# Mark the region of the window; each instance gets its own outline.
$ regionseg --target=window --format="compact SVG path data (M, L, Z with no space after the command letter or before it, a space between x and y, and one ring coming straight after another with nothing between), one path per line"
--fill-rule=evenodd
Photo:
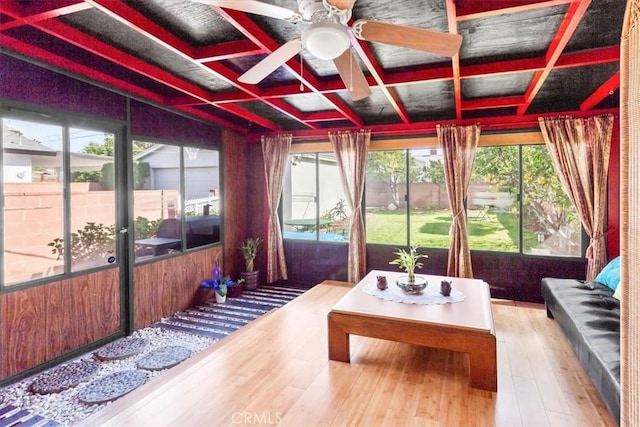
M114 134L91 128L68 127L7 118L2 120L3 136L3 190L5 202L3 213L4 226L3 241L3 284L9 285L116 263L115 253L116 199L114 189Z
M519 146L498 146L494 147L478 147L470 184L468 189L467 208L470 249L506 252L519 252L520 246L520 217L519 213L520 175Z
M562 187L559 179L553 169L551 159L544 145L522 146L522 189L523 199L522 203L523 217L524 253L546 255L576 257L581 257L583 245L582 238L583 234L581 224L574 207Z
M442 149L430 149L428 150L409 150L409 177L410 181L409 196L410 244L414 245L445 248L449 248L449 233L452 222L445 182Z
M218 151L194 147L183 147L158 143L134 141L134 209L135 257L137 261L182 251L184 242L187 249L220 242L220 184L219 155Z
M351 213L346 202L334 153L311 154L294 154L290 155L283 183L283 237L289 239L315 240L337 242L347 242L348 224L347 220Z
M116 230L114 155L114 135L89 129L70 128L70 159L71 181L70 202L71 244L70 251L72 272L114 263L116 251Z
M407 239L407 218L405 197L407 192L407 162L406 151L373 151L368 154L365 188L366 212L365 220L367 240L368 243L376 243L398 245L406 245Z
M218 151L188 147L184 147L184 180L185 184L184 197L184 209L186 226L187 248L193 248L220 241L220 188L219 155Z
M62 153L64 128L56 126L11 119L2 119L3 171L4 214L3 241L3 284L9 285L62 273L64 258L50 244L55 244L64 236L63 161Z
M467 211L470 248L476 250L519 253L563 257L581 257L583 247L581 226L574 209L561 186L544 145L478 147L467 198ZM441 149L415 149L411 150L375 151L369 153L365 194L367 242L394 245L418 245L426 247L448 248L451 216L444 178L443 158Z

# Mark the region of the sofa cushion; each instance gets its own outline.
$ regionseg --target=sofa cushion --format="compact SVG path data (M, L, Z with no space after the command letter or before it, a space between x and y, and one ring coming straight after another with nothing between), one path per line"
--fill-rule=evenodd
M616 257L608 263L596 277L594 280L605 285L611 289L615 291L619 284L620 280L620 257Z

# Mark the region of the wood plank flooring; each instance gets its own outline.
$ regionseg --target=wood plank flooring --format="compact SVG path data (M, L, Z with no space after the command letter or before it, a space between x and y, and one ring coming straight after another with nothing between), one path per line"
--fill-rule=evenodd
M469 388L468 356L462 354L352 335L351 364L327 360L327 312L350 289L339 282L329 282L315 287L284 307L267 315L167 372L85 420L81 426L218 426L241 425L326 426L360 425L365 426L616 426L554 320L548 319L542 306L495 300L492 305L498 343L498 393Z

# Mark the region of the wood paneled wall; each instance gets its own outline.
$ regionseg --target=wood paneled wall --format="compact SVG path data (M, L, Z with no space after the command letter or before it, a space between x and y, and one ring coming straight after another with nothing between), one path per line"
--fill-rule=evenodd
M224 242L225 250L224 254L225 272L235 279L244 268L244 262L239 247L246 238L259 236L266 240L265 223L268 213L266 209L266 194L263 159L260 143L250 142L243 136L230 131L223 131L224 168ZM265 278L266 258L263 243L256 259L256 268L260 270L260 284L264 283Z
M0 346L0 378L4 379L44 363L56 357L115 333L120 330L120 299L118 269L114 268L86 275L0 295L0 332L2 336L2 346Z
M148 326L164 317L171 315L192 305L202 280L210 276L216 258L221 256L222 248L218 246L183 255L141 265L134 268L134 326L136 330Z

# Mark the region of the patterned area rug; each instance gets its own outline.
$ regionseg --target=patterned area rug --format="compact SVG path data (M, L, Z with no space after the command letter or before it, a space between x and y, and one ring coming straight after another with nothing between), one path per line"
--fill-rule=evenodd
M217 303L212 300L203 305L179 312L152 325L152 326L221 339L271 310L280 307L304 293L306 289L272 286L268 286L249 291L244 291L240 297L234 298L227 297L226 303Z
M0 404L0 426L4 427L7 426L20 426L55 427L60 426L60 423L52 420L48 420L43 417L28 410L19 408L9 404Z

